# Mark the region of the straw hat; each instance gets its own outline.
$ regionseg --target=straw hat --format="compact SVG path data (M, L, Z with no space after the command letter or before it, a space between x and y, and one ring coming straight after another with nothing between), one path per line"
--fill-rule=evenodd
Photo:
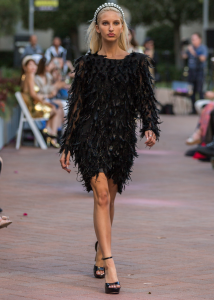
M22 66L24 67L29 60L33 60L36 64L34 57L32 55L28 55L24 57L22 61Z

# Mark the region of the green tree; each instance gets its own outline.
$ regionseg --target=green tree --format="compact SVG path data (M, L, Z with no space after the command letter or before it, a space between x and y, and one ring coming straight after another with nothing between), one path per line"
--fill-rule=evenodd
M20 17L20 0L0 0L0 35L13 33L14 29L15 26Z
M186 24L192 21L200 20L202 17L202 2L199 0L154 0L150 1L146 0L131 0L133 1L125 0L119 0L120 4L126 6L130 11L132 15L132 21L133 25L141 23L147 25L153 25L158 23L171 25L173 27L174 37L174 49L176 66L179 67L181 66L180 50L180 28L182 24Z
M54 34L59 36L63 38L67 36L71 37L72 43L77 46L78 44L78 40L77 31L78 27L81 23L85 23L93 18L95 10L99 5L103 4L103 0L89 0L91 1L85 0L59 0L59 9L54 12L45 12L35 11L34 20L35 20L34 25L36 29L44 29L51 28L54 30ZM28 11L29 7L28 4L28 0L21 0L22 6L23 8L22 13L22 17L25 27L29 26L28 25ZM79 53L74 54L77 56Z
M154 39L156 49L161 50L161 51L168 50L172 52L174 51L173 46L174 46L173 39L173 30L172 26L165 24L159 24L161 25L152 26L147 32L147 36L148 36Z

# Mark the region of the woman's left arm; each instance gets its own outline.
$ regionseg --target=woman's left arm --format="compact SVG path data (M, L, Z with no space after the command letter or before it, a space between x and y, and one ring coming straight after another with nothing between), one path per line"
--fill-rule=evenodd
M160 130L158 125L160 124L158 113L157 105L157 101L155 97L153 89L152 76L149 71L149 67L151 67L150 63L145 55L140 54L141 59L139 63L139 71L140 81L139 79L140 84L139 89L137 93L136 108L140 115L141 123L140 135L142 139L145 136L147 140L145 143L147 146L152 147L155 143L155 141L159 139L160 134Z

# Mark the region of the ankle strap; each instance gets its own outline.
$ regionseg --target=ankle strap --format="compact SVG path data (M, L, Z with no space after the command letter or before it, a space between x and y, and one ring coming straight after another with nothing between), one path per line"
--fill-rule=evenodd
M101 259L104 260L111 259L112 257L113 256L109 257L103 258Z

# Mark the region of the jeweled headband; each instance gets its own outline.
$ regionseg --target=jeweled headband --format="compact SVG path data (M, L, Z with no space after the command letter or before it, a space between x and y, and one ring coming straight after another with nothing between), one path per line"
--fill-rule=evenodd
M95 10L94 19L94 20L97 25L97 16L99 12L103 9L107 7L113 7L117 9L121 12L123 20L125 19L125 16L123 11L121 7L114 3L106 3L98 7L96 11Z

